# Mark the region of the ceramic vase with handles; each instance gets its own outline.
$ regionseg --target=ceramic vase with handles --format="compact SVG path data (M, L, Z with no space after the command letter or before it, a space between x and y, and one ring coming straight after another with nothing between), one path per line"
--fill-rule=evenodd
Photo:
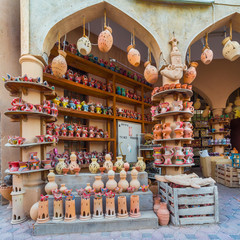
M153 155L154 159L154 164L159 165L160 163L161 165L163 161L161 151L161 147L153 147L154 153Z
M163 102L165 103L160 103L159 105L161 109L161 113L165 113L169 111L170 109L169 105L171 105L167 102Z
M162 127L161 129L162 125L160 124L155 124L153 128L153 132L154 140L162 139Z
M231 40L231 37L229 37L225 38L222 42L223 47L224 45L222 52L222 53L224 57L225 58L231 61L235 61L238 57L239 59L240 53L240 46L238 42L234 41Z
M172 111L180 111L184 108L183 107L182 101L173 101L172 104Z
M170 217L170 213L168 209L167 208L167 203L163 202L161 202L160 205L159 210L158 208L157 214L159 222L159 223L161 226L165 226L168 225Z
M193 113L194 111L194 107L192 106L193 104L193 102L190 102L186 101L185 103L184 101L183 108L184 106L184 111L187 112Z
M163 130L162 131L163 135L163 139L169 139L170 137L170 135L172 131L171 126L170 128L171 123L166 123L164 124L163 125Z
M205 64L207 65L211 63L213 59L213 52L210 48L206 46L206 47L203 48L201 56L201 61Z
M193 148L191 147L185 147L183 151L185 155L186 163L187 164L192 164L194 161L193 156L194 156L193 152Z
M174 152L172 147L171 147L166 146L162 148L164 149L164 154L162 155L164 160L164 165L171 165L172 163L171 159L172 159Z
M175 138L183 138L184 133L182 132L184 132L183 128L177 128L175 129L174 130L175 134Z
M60 158L58 159L59 161L56 166L55 169L58 175L59 173L59 175L63 174L63 168L67 168L67 164L65 162L65 158Z
M189 122L184 122L184 138L192 138L193 136L193 129L192 131L193 127L192 124Z
M187 84L191 84L193 82L197 75L196 69L198 65L198 63L196 62L192 62L191 61L190 66L185 73L183 78L183 82Z

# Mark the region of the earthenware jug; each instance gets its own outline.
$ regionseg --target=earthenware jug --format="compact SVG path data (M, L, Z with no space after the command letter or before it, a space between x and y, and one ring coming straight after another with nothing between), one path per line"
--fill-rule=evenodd
M107 26L105 26L104 29L105 30L101 32L98 37L98 47L101 52L108 52L111 48L113 44L112 30L111 27Z
M70 174L74 174L74 168L79 168L79 165L77 163L77 155L76 157L75 152L71 152L70 159L71 162L70 163L68 167L70 171Z
M89 166L89 171L94 174L97 173L100 167L100 166L97 162L97 158L93 158L91 159L92 161Z
M48 180L48 182L45 187L45 190L48 195L52 195L52 190L58 189L58 186L55 181L55 175L53 171L54 170L50 170L50 172L47 176Z
M67 168L67 164L63 161L65 161L65 158L60 158L58 159L59 161L56 166L55 169L58 175L59 173L59 175L63 174L63 168Z
M157 212L160 207L160 201L161 199L159 195L157 196L156 196L154 200L154 205L153 210L157 215Z
M183 108L182 101L173 101L172 104L172 111L181 111Z
M161 151L161 147L155 147L153 148L154 152L153 156L154 158L154 164L159 165L157 164L162 164L163 161Z
M163 226L168 225L170 217L170 214L168 209L167 208L167 203L163 202L161 202L160 205L159 210L158 208L157 214L159 222L160 225Z
M198 63L196 62L192 62L191 61L190 66L185 73L183 78L183 82L189 84L191 84L193 82L197 75L196 69L198 65Z
M144 63L145 70L144 71L144 76L147 82L149 82L151 84L155 84L157 82L158 78L158 71L156 67L150 64L152 63L149 61L148 61Z
M153 130L153 134L154 140L162 139L162 127L161 129L162 125L160 124L155 124Z
M235 61L238 57L239 59L240 53L240 47L239 43L235 41L231 41L231 37L229 37L225 38L222 42L223 47L224 45L222 52L222 53L224 57L225 58L231 61Z
M52 69L53 75L57 77L62 78L65 73L66 73L67 69L67 63L65 59L67 54L65 54L67 53L61 50L58 50L59 55L52 60Z
M163 139L169 139L170 137L170 135L172 131L171 126L170 128L171 123L166 123L164 124L163 125L163 130L162 131L163 135Z
M130 64L136 67L138 67L140 65L141 57L139 51L136 49L135 48L133 45L129 45L127 49L128 55L127 53L127 58Z
M183 138L184 133L182 132L184 132L183 128L177 128L175 129L174 130L175 134L175 138Z
M197 98L195 103L194 104L194 109L196 110L200 109L201 105L200 99L198 98Z
M163 102L165 103L160 103L159 105L161 109L161 113L165 113L169 111L170 110L169 103L167 102Z
M88 37L86 36L82 36L84 37L79 38L77 42L77 48L80 53L85 56L89 54L91 51L91 47L92 49L91 43Z
M137 157L138 160L135 166L138 167L140 167L140 172L144 172L146 168L146 164L143 160L143 157Z
M204 47L202 51L201 57L201 61L205 64L207 65L211 63L213 59L213 51L208 47Z
M104 184L102 180L102 176L95 176L95 180L93 184L93 190L94 188L96 192L100 192L102 187L103 188L104 188Z

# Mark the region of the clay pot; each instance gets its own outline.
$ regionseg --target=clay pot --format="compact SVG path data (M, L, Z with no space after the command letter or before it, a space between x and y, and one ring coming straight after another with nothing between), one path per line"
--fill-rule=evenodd
M164 90L169 90L170 89L170 85L168 84L166 84L163 86Z
M134 187L135 188L135 192L136 190L137 192L140 187L140 183L138 179L138 172L135 168L134 166L132 172L131 170L131 175L132 179L130 183L130 187Z
M67 165L64 161L66 160L64 158L60 158L58 159L59 161L56 166L55 169L57 173L57 174L61 175L63 172L63 168L67 168Z
M154 141L155 140L162 139L162 125L160 124L155 124L153 130Z
M139 195L131 195L130 200L130 217L135 218L137 218L141 216L139 208Z
M67 175L68 171L69 173L69 168L63 168L62 171L64 175Z
M168 209L167 208L167 204L165 202L161 202L160 205L159 210L158 208L157 215L159 220L159 224L162 226L164 226L168 225L170 217L170 214Z
M194 104L194 109L196 110L200 109L201 105L200 99L198 98L197 98L195 103Z
M92 160L91 164L89 166L89 171L94 174L97 173L100 167L100 166L97 162L97 158L93 158L90 160Z
M183 130L184 132L183 128L179 128L174 130L175 134L175 138L183 138Z
M187 86L188 90L192 90L192 85L189 85Z
M170 89L174 89L176 84L170 84Z
M113 164L111 160L111 155L110 154L106 154L105 157L105 161L103 165L103 168L104 166L107 171L108 173L108 171L113 169Z
M144 172L146 168L146 164L143 160L143 157L137 157L138 161L135 166L138 167L140 167L140 172Z
M153 211L157 214L158 209L160 208L160 200L161 200L160 196L157 196L154 200L154 204Z
M210 64L213 59L213 51L208 47L204 47L202 51L201 57L201 61L205 64L207 65Z
M85 56L89 54L90 53L92 48L91 43L88 37L86 36L82 36L84 37L79 38L77 42L77 48L80 53Z
M51 164L51 160L43 160L41 161L44 165L44 169L51 169L52 168ZM21 163L20 164L21 166ZM23 164L23 163L22 162L22 164ZM25 162L25 164L26 164L26 163Z
M123 192L127 191L127 189L129 186L129 184L127 180L126 179L127 174L125 170L122 170L120 173L120 181L118 183L118 187L122 189Z
M103 174L106 168L104 167L100 167L100 171L102 175Z
M124 165L124 169L127 173L130 167L129 163L127 162L125 162Z
M68 167L70 171L70 174L74 174L74 168L79 168L79 165L77 163L77 157L75 153L76 152L71 152L70 159L71 162L70 163Z
M145 68L144 72L144 76L147 82L149 82L151 84L155 84L157 82L158 78L158 72L157 68L152 65L151 65L150 61L146 61L148 62L145 62L144 66Z
M176 89L180 89L181 88L181 84L179 83L178 82L175 86Z
M170 128L171 123L166 123L164 124L163 125L163 131L162 129L163 135L163 139L169 139L170 137L170 135L172 131L171 126Z
M95 192L100 192L102 187L103 188L104 188L104 184L102 180L102 177L100 176L95 176L95 180L93 184L93 188L97 191Z
M87 183L87 187L86 185L85 189L88 193L89 192L92 190L92 186L91 188L90 183Z
M136 67L138 67L140 65L141 57L139 51L136 49L135 49L133 45L129 45L127 49L127 58L130 64Z
M66 188L65 184L61 184L61 185L60 189L59 189L61 193L64 193L65 190L67 190L67 186Z
M79 173L81 169L80 167L76 167L75 169L74 167L74 172L76 176L80 174Z
M38 217L38 214L39 202L35 202L37 203L33 204L30 210L30 216L32 220L36 221Z
M124 163L122 159L124 159L120 156L119 156L115 158L117 159L117 160L114 165L117 169L115 170L118 172L119 172L123 169Z
M117 183L114 178L115 174L116 173L112 170L111 169L108 173L108 179L109 179L106 183L106 188L110 190L111 191L115 191L113 190L117 187Z
M222 53L224 57L225 58L231 61L235 61L238 57L239 59L240 53L240 48L239 43L235 41L231 41L231 39L232 38L228 37L226 38L222 41L223 47L224 45L222 52Z
M182 84L182 89L187 89L187 84Z
M111 27L107 26L109 27L105 27L105 30L100 33L98 37L98 47L101 52L108 52L111 48L113 44L112 30Z
M50 170L50 172L47 176L49 182L46 184L45 189L45 190L48 195L52 195L52 190L58 189L58 186L55 181L55 175L53 171L54 170Z
M65 73L66 73L67 69L67 63L65 59L67 54L65 54L67 53L61 50L58 50L59 55L52 60L52 69L53 75L57 77L62 78Z
M196 69L198 65L198 63L196 62L192 62L191 61L190 66L185 73L183 78L183 82L189 84L191 84L193 82L197 75Z
M11 194L12 190L12 186L1 185L0 188L0 193L3 197L9 201L9 204L7 208L12 208L12 198Z

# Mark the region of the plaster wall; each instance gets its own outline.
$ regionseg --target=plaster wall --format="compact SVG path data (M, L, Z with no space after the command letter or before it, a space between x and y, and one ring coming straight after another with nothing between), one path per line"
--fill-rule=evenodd
M0 76L6 76L6 72L14 76L19 76L21 72L21 67L19 63L20 51L20 4L18 0L2 0L0 10L0 50ZM12 97L9 96L9 92L5 89L3 81L1 79L0 84L0 113L1 145L0 154L1 170L3 176L4 172L7 167L8 167L7 162L10 161L15 161L19 160L20 154L19 150L14 148L9 148L4 146L7 141L7 137L13 135L20 135L20 124L11 122L9 118L4 115L4 112L11 106L10 102L11 102Z

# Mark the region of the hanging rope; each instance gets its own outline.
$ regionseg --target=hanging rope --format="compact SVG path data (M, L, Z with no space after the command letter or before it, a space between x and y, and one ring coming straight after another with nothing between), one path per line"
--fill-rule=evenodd
M133 46L135 49L135 37L134 28L133 31Z
M151 64L151 45L149 48L149 61Z
M105 30L107 26L106 23L106 9L104 9L104 28Z
M209 49L208 40L208 34L207 32L205 36L205 40L206 44L205 47Z
M189 58L189 66L191 63L191 46L189 46L189 50L188 54Z
M83 16L83 37L86 37L85 30L85 16Z
M63 52L65 50L66 40L66 35L65 33L64 41Z
M90 22L88 22L88 37L90 40Z
M230 40L232 40L232 20L230 20Z

